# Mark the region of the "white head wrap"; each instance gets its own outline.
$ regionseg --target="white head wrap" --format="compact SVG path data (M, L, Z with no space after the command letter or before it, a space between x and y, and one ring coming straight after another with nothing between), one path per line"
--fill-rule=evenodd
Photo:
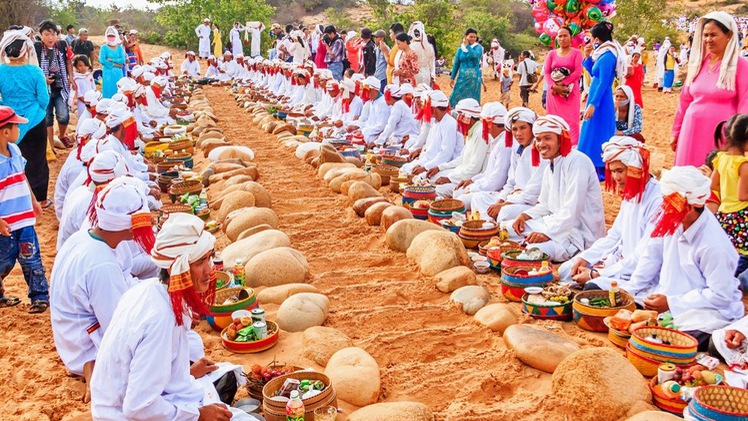
M108 231L122 231L132 229L132 216L136 214L149 212L147 199L140 189L123 181L129 177L121 177L113 180L99 193L95 207L98 221L97 226L103 230Z
M161 86L166 86L168 82L168 80L166 77L162 76L155 76L151 81L152 86L154 84Z
M641 148L646 148L641 142L628 136L614 136L607 142L603 143L602 148L603 152L602 157L605 163L616 161L620 161L628 167L643 168L643 158L639 150Z
M710 196L711 190L711 180L702 173L698 168L691 166L683 166L679 167L674 167L669 170L663 170L660 182L662 195L666 197L673 193L677 193L684 197L689 205L703 206Z
M20 57L28 57L29 64L38 65L38 58L37 58L33 40L27 35L31 32L31 28L26 27L22 30L9 30L4 32L2 39L0 42L0 64L5 64L8 59L5 49L11 44L19 40L23 41L23 47L21 48Z
M109 113L106 119L106 125L110 128L114 128L120 125L133 116L129 109L122 103L116 103L109 108Z
M333 77L332 72L328 69L320 69L319 72L319 76L320 80L329 80L333 79Z
M94 89L86 92L84 95L83 101L88 104L92 106L96 106L101 98L102 98L102 95L100 91Z
M481 119L485 119L503 125L507 114L507 110L503 104L499 102L490 102L483 105L480 116Z
M347 41L351 39L357 35L357 32L355 31L350 31L348 32L347 33L347 37L346 39Z
M113 95L111 99L115 102L117 103L121 103L127 105L128 101L127 97L123 94L119 92L118 92Z
M359 81L363 82L366 79L364 75L359 73L354 73L351 77L351 78L355 83L355 81Z
M194 262L203 257L214 248L215 237L204 229L206 223L196 216L184 213L174 213L169 216L156 237L156 242L151 254L152 260L157 267L170 270L170 275L174 276L189 272L189 264Z
M534 124L538 117L536 113L532 110L528 108L524 107L516 107L509 110L506 115L505 121L505 125L507 128L511 128L513 122L518 121L522 121L526 122L530 124Z
M77 137L82 137L90 134L90 140L97 139L102 139L106 134L106 125L101 120L94 118L90 118L82 121L76 132Z
M374 89L378 91L381 89L381 84L380 80L373 76L371 76L364 79L363 83L364 85L372 89Z
M128 77L126 78L121 78L117 83L117 85L118 91L123 93L128 92L132 92L135 88L137 86L137 82L133 79Z
M570 129L567 123L561 117L554 115L547 115L545 116L538 117L533 125L533 134L537 136L538 134L545 133L553 133L561 135L563 131L568 132Z
M144 72L142 76L146 82L150 82L156 77L154 73L152 72Z
M429 96L431 101L431 107L449 107L449 101L446 95L443 91L438 90L434 90L429 92Z
M628 105L627 124L629 129L634 126L635 106L635 99L633 91L631 87L627 85L619 85L616 90L621 90L626 96L629 101Z
M98 154L110 150L114 150L115 146L113 142L109 137L106 137L101 139L92 139L84 145L81 151L80 157L81 163L87 164Z
M355 82L351 79L343 79L340 81L340 85L346 94L349 94L355 91Z
M720 11L716 11L707 14L699 18L696 30L694 36L688 66L688 72L686 81L686 85L690 85L693 81L700 71L703 61L707 57L706 47L702 39L702 35L706 20L712 19L719 22L731 31L732 35L726 46L720 68L719 77L717 81L717 88L733 91L736 89L736 80L738 61L740 58L740 47L738 39L738 28L734 18L730 14Z
M420 21L414 21L409 28L408 35L412 37L414 41L423 44L423 42L426 38L426 34L425 27L424 23ZM416 28L420 33L419 37L415 35Z
M428 84L422 83L416 86L414 90L414 97L418 97L420 98L423 93L428 92L432 89L431 88Z
M328 81L325 88L327 92L331 92L335 89L340 87L339 86L338 82L331 80L332 81Z
M112 150L109 150L96 154L88 165L88 172L89 176L94 183L99 184L107 183L118 177L127 175L129 171L124 158L121 154Z
M393 92L393 96L400 97L402 97L406 95L410 95L414 94L414 89L412 85L408 83L403 83Z
M103 99L99 100L96 106L96 113L99 114L104 114L104 115L108 114L109 110L109 109L115 102L108 98L101 98Z
M120 45L121 43L121 39L117 30L114 26L109 26L105 31L105 38L107 45L114 46ZM111 43L108 39L109 36L114 36L114 41Z
M471 118L479 119L481 116L481 107L479 103L475 99L471 98L466 98L459 101L455 107L455 111L459 113L463 114Z

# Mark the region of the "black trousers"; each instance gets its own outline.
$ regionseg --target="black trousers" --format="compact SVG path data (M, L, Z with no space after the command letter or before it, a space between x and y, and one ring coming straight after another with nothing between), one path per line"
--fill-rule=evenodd
M28 131L18 145L21 152L27 163L25 169L25 173L30 185L35 198L40 202L47 200L48 195L49 173L49 168L46 157L47 137L45 121L43 119L41 122Z

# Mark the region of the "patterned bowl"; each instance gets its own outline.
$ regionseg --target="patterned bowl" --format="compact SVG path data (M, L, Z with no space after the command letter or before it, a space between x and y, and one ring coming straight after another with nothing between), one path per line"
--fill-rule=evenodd
M249 342L238 342L229 340L227 335L228 331L228 326L221 331L221 338L223 346L227 349L235 353L256 353L264 351L271 348L276 345L279 339L279 334L280 330L276 322L268 320L266 322L268 336L260 340Z
M551 305L537 304L527 302L528 294L522 296L523 312L536 319L558 320L563 321L569 321L573 319L572 306L572 302L571 300L565 303L556 303Z

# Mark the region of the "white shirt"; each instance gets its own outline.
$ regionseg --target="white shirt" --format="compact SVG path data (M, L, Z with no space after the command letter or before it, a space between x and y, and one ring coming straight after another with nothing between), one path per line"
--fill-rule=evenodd
M424 34L424 38L420 41L412 41L410 45L411 49L415 52L418 58L419 67L419 71L415 76L417 84L425 83L430 85L431 80L435 78L435 62L436 58L433 46L426 38Z
M517 71L520 75L520 81L519 86L528 86L533 85L527 81L527 75L529 74L536 73L538 65L534 61L529 58L526 58L521 62L517 64Z
M429 135L423 150L418 160L419 165L429 170L439 165L450 161L460 155L463 147L463 136L457 132L457 121L450 114L445 114L441 121L434 120L433 126L429 132Z
M165 107L161 102L154 92L151 86L146 86L145 91L147 104L144 108L145 113L148 118L155 120L163 120L169 118L169 108Z
M511 163L511 159L513 148L505 146L505 137L506 133L502 131L497 138L493 138L489 133L489 156L486 162L484 171L471 178L473 182L469 187L469 192L495 192L500 190L506 185Z
M623 200L618 214L612 226L605 237L600 238L589 248L581 252L578 256L593 265L605 259L605 267L598 270L601 276L624 280L628 280L635 269L641 249L650 236L654 220L660 209L662 198L659 183L653 176L647 184L640 203L633 200ZM645 243L639 243L644 238Z
M312 109L313 114L319 118L323 118L329 116L331 113L332 108L335 101L329 94L325 93L326 94L321 95L319 101L315 103Z
M738 260L738 255L729 238L715 217L706 209L686 231L680 226L673 235L649 239L639 259L629 282L622 285L633 296L654 286L653 293L665 295L676 326L683 331L697 330L709 333L741 318L744 314L744 307L741 301L742 295L738 288L739 283L734 274Z
M219 77L219 73L217 67L212 65L209 65L206 71L205 78L211 79L218 79Z
M580 251L588 247L605 234L604 211L600 186L595 169L590 159L582 153L574 149L566 157L558 156L545 168L538 204L523 212L536 220L541 220L544 225L543 233L552 240L559 243L568 242Z
M482 138L483 128L481 122L476 122L469 130L461 154L457 157L449 162L438 165L440 170L452 170L448 173L448 177L452 183L457 183L470 178L480 173L484 168L488 152L488 145Z
M247 30L244 26L239 26L239 28L232 28L229 33L229 40L231 43L232 49L232 53L235 59L237 54L242 53L243 55L243 47L240 32L243 32Z
M261 31L257 28L248 28L251 34L250 49L250 57L255 57L261 55Z
M499 200L503 200L510 203L519 204L536 205L539 196L545 169L548 165L549 161L541 158L539 166L535 167L532 164L532 149L534 146L533 142L520 150L521 145L515 141L512 149L511 162L507 181L504 187L499 194Z
M190 374L189 348L191 343L188 337L190 318L184 314L185 325L177 326L166 286L151 278L131 288L122 297L100 346L95 369L91 381L91 408L93 421L118 421L122 420L147 421L197 421L205 393L203 388Z
M342 109L342 100L341 103L341 112L343 113L340 119L346 125L352 124L359 119L362 115L364 104L361 98L357 96L354 96L350 103L348 112L343 112Z
M385 128L387 124L390 112L390 107L386 102L384 95L380 95L375 101L371 102L367 119L361 130L365 140L368 143L373 142L375 138L381 134Z
M188 76L195 77L199 77L201 72L199 61L196 59L191 61L189 60L183 60L181 67L181 73L184 74L186 73Z
M432 121L426 122L420 122L420 128L419 133L417 137L412 137L405 143L404 148L408 150L409 152L413 152L419 149L424 147L428 138L431 129L433 125L433 118Z
M114 310L122 294L129 288L129 284L125 279L119 266L115 252L102 241L95 239L86 231L79 231L70 237L60 250L55 260L50 283L50 307L53 335L56 349L67 368L75 374L82 375L84 364L97 358L97 350L104 334L111 323Z
M54 197L55 211L58 222L62 217L66 197L72 183L86 168L81 161L77 159L77 150L72 150L69 154L59 172L55 185Z
M209 25L202 24L197 26L195 30L196 35L199 37L199 52L202 53L206 52L210 53L210 39L211 29Z
M67 205L63 211L59 226L57 238L57 251L59 252L66 241L74 234L79 231L84 222L88 217L87 213L93 194L92 189L88 186L81 185L72 190L67 198Z
M379 145L383 145L392 137L395 141L389 143L400 143L401 139L406 135L410 137L416 137L421 130L409 106L402 100L398 100L390 107L390 111L386 126L375 143Z

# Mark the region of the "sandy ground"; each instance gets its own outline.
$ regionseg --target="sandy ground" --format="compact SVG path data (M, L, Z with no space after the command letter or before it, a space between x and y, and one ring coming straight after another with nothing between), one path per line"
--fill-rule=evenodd
M415 400L428 404L439 420L537 419L572 420L572 414L559 414L543 402L550 391L550 376L519 363L506 348L501 336L481 327L448 303L448 296L437 291L430 280L422 278L404 255L386 249L381 231L356 217L342 196L334 194L315 177L312 168L305 166L271 136L251 125L248 115L241 112L228 92L221 88L208 88L207 92L229 140L254 148L261 175L260 181L271 194L274 210L278 215L281 229L289 235L295 248L306 254L313 275L309 282L322 290L331 299L331 311L325 325L341 329L380 363L382 382L381 401ZM26 298L20 306L0 310L0 420L56 420L85 419L87 407L80 400L85 385L68 375L55 350L48 314L29 316ZM198 329L203 335L208 356L218 361L226 360L244 365L247 369L254 363L266 364L274 359L300 366L321 368L302 356L301 334L282 334L279 345L263 353L248 356L233 354L223 349L217 335L203 323ZM649 88L645 90L644 131L648 144L656 149L654 164L656 170L671 163L674 156L667 146L678 95L661 95ZM49 273L53 264L58 224L51 209L36 223L43 259ZM543 322L526 319L522 322L542 324L584 346L613 346L602 336L584 332L573 323ZM27 290L18 266L5 281L8 295L25 297ZM496 274L478 276L481 282L493 293L495 301L502 301ZM606 218L611 223L618 208L618 200L606 194ZM50 193L66 154L62 154L51 165ZM498 99L498 82L487 81L489 91L482 101ZM145 57L157 55L165 48L144 46ZM532 108L541 110L539 93L532 96ZM512 105L519 105L519 96L515 86ZM267 306L268 315L272 318L277 306ZM439 85L448 88L448 79L440 78ZM172 50L179 66L179 51ZM346 413L355 408L342 404Z

